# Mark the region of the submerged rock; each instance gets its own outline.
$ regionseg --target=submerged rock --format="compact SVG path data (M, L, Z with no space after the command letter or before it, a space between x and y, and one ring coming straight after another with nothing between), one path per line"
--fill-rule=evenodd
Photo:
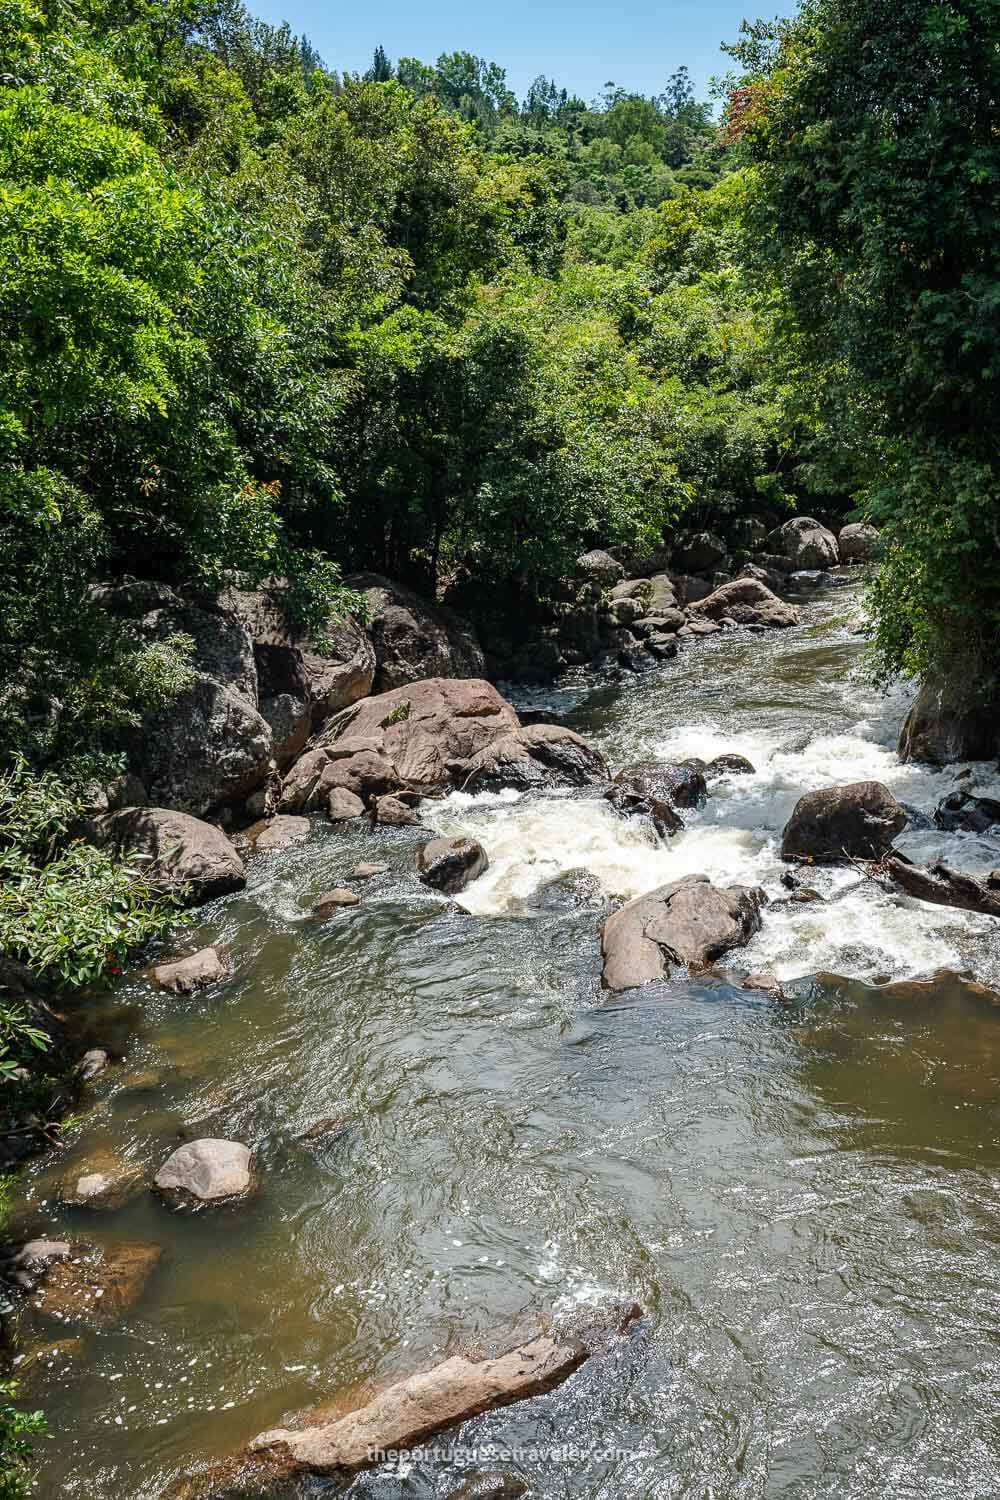
M49 1265L31 1298L31 1306L37 1312L60 1322L102 1327L114 1324L138 1302L163 1253L159 1246L139 1242L99 1247L74 1245L70 1257L57 1260Z
M161 1167L154 1180L155 1189L167 1202L176 1207L195 1208L232 1202L248 1197L255 1187L252 1152L239 1142L208 1138L187 1143L176 1150Z
M809 792L799 799L783 832L781 855L785 860L804 859L817 863L839 863L851 858L876 861L891 848L893 839L907 827L907 816L888 789L879 782L869 781Z
M455 1490L450 1492L445 1500L520 1500L529 1493L529 1487L526 1481L516 1476L496 1471L483 1471L473 1475Z
M58 1192L58 1201L65 1206L110 1211L119 1209L138 1188L142 1171L137 1165L120 1161L105 1152L79 1165L63 1182Z
M355 879L367 880L389 872L389 866L385 864L363 862L356 865L351 873Z
M665 978L671 965L704 965L734 948L745 946L761 925L761 908L767 901L762 889L737 886L718 889L705 875L689 875L634 900L605 921L601 933L604 987L617 993Z
M483 848L476 840L466 837L437 838L422 846L417 852L417 866L420 878L423 883L447 894L456 895L488 870L488 858Z
M353 1123L349 1116L322 1118L309 1127L296 1138L299 1143L307 1145L320 1145L330 1143L348 1133Z
M785 628L799 623L800 613L796 607L780 599L762 582L755 578L741 577L725 584L703 600L688 606L691 628L704 621L723 621L738 625L755 625L776 628Z
M220 829L185 813L164 808L138 807L98 816L87 823L87 836L92 842L135 857L135 867L145 881L157 889L177 893L186 886L186 904L197 904L240 889L247 883L245 865L233 845Z
M717 756L705 766L705 777L714 779L718 777L738 775L755 775L755 768L749 760L737 753L725 753Z
M616 782L607 789L605 796L617 813L625 818L648 818L660 838L668 838L685 827L683 820L670 803L659 798L639 793L627 785Z
M24 1243L11 1252L7 1252L3 1258L3 1270L7 1278L23 1290L30 1291L41 1281L51 1266L70 1257L72 1248L68 1241L39 1238Z
M230 976L232 972L232 963L223 950L215 946L210 946L195 953L177 960L155 965L152 970L152 976L159 986L176 994L188 995Z

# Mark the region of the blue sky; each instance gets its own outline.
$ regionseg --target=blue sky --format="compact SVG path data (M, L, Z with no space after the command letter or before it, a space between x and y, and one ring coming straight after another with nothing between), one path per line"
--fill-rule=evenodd
M791 0L679 0L512 0L487 7L459 0L375 0L336 6L324 0L245 0L250 11L271 23L286 19L296 32L307 34L331 68L363 72L377 43L383 44L393 60L407 54L431 62L442 51L469 50L505 66L509 84L521 99L534 76L542 72L588 100L609 80L647 94L659 92L673 68L686 63L700 92L712 74L724 72L729 60L719 51L721 42L735 39L742 17L791 15L797 6Z

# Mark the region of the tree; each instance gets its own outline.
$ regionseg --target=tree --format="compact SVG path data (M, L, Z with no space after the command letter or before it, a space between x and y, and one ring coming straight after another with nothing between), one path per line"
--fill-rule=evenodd
M749 240L778 299L786 362L819 388L836 465L851 455L859 509L885 528L886 557L875 593L878 662L883 673L958 674L971 699L995 700L1000 669L1000 452L995 441L1000 404L1000 162L996 150L996 123L1000 115L1000 12L993 0L808 0L790 24L750 28L735 51L747 70L730 107L730 131L754 166Z
M380 45L375 48L372 64L365 76L365 81L377 83L387 82L393 78L393 68L383 47Z

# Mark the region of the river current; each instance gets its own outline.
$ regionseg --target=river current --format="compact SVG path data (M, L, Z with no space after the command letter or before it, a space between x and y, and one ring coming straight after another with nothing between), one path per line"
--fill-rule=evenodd
M780 900L780 831L803 790L870 778L885 782L913 815L899 847L981 874L1000 863L996 841L935 830L928 817L962 770L899 765L893 750L907 695L878 693L862 678L857 591L849 586L813 594L798 629L762 635L724 631L628 684L570 683L518 703L584 732L617 767L639 758L742 753L756 773L723 780L668 844L592 795L451 797L421 809L434 829L475 834L491 862L454 910L414 879L414 834L315 822L309 844L253 860L247 891L201 910L190 943L223 942L237 962L233 980L191 1000L153 992L140 975L93 1004L88 1036L125 1052L60 1159L44 1158L26 1173L23 1223L30 1231L157 1243L165 1252L141 1302L118 1327L88 1334L74 1361L33 1392L55 1431L43 1454L41 1500L152 1500L183 1466L224 1452L335 1391L367 1389L431 1364L458 1343L538 1313L625 1296L646 1310L642 1329L547 1396L479 1418L441 1440L438 1454L356 1478L351 1500L438 1500L481 1468L520 1474L542 1500L929 1500L995 1500L1000 1482L1000 1013L946 978L904 997L883 990L884 981L950 967L1000 989L1000 946L990 920L895 895L849 869L808 872L824 902L765 909L762 932L718 974L648 988L611 1002L600 990L599 923L613 904L688 872L762 886ZM171 1215L145 1191L111 1216L54 1208L51 1194L71 1165L106 1147L152 1173L180 1140L205 1134L245 1141L257 1152L262 1187L253 1202L218 1214ZM391 868L361 888L362 905L322 925L305 920L310 904L364 858ZM739 986L739 974L767 968L789 983L785 1003ZM306 1150L296 1138L320 1117L350 1121L326 1147ZM978 764L961 785L998 795L995 767ZM37 1327L26 1341L66 1336Z

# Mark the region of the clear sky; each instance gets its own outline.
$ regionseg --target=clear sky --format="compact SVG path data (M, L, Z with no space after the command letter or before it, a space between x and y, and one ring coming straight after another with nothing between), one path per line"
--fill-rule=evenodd
M508 84L521 99L532 79L541 72L589 101L608 80L646 94L659 93L672 70L686 63L700 94L711 75L724 72L729 64L719 44L736 39L742 17L791 15L797 7L791 0L687 0L505 0L484 7L469 0L363 0L334 5L327 0L246 0L248 10L270 23L287 20L295 32L306 34L332 69L361 72L369 65L374 45L381 43L394 61L403 54L431 62L443 51L472 51L506 68Z

